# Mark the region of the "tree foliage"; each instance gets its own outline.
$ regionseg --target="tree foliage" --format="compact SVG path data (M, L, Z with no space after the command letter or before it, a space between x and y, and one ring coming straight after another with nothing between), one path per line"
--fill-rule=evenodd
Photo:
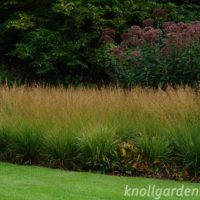
M102 30L108 26L116 30L116 40L120 42L120 34L128 29L132 25L136 24L141 25L142 21L150 17L154 17L153 12L154 8L163 8L169 13L166 20L181 21L192 21L200 18L199 9L198 5L188 4L184 4L185 2L177 7L176 4L168 1L142 0L125 0L123 1L117 0L26 0L2 0L0 6L0 72L1 80L16 81L39 81L51 83L77 84L82 83L96 83L109 82L105 67L99 62L99 40ZM156 26L159 26L160 22L158 20Z

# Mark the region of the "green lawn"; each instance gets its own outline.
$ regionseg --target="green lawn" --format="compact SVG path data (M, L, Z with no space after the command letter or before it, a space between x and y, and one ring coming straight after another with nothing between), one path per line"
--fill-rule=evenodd
M142 199L155 199L151 197L124 197L125 186L128 185L132 188L135 187L148 187L148 185L155 185L157 189L157 187L167 188L168 187L180 187L184 184L184 187L193 188L198 188L200 191L200 184L194 183L179 182L164 180L156 180L143 178L125 177L117 177L109 176L87 173L82 173L68 172L60 170L49 169L40 167L34 167L18 166L4 163L0 163L0 200L111 200ZM173 196L175 197L161 198L164 199L170 199L174 200L179 199L200 199L200 196L196 197L191 197L183 198Z

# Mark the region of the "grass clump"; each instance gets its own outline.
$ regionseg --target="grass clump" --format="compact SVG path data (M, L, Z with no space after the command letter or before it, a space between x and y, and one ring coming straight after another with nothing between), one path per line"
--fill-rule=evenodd
M43 152L47 160L49 160L51 166L56 166L63 167L67 166L69 167L76 158L77 154L76 138L75 134L74 134L67 129L60 128L57 129L52 129L47 132L43 138L42 142L43 142L42 152Z
M200 147L199 149L200 143L200 124L195 122L188 122L186 121L184 126L179 127L179 126L174 128L174 131L173 138L175 150L175 157L184 167L188 168L194 172L195 174L199 174L200 168Z
M107 170L112 168L112 159L115 155L117 146L116 130L114 127L110 127L105 125L99 125L95 126L91 126L87 128L83 131L82 135L79 139L79 143L78 144L80 148L81 155L80 155L86 162L86 167L100 171L101 170Z

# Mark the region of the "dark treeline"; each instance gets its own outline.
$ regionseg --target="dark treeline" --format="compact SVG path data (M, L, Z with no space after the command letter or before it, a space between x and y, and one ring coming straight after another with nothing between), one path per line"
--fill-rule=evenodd
M158 28L164 21L185 22L191 22L200 19L199 4L198 0L191 0L173 1L161 0L160 1L150 0L90 0L1 0L0 5L0 81L11 83L38 82L56 84L61 83L66 85L71 84L110 84L113 79L112 74L108 72L105 63L101 61L105 53L99 41L102 31L108 27L116 31L115 41L118 45L121 42L120 35L128 30L133 25L137 25L142 26L143 21L150 18L154 20L154 26ZM166 17L158 17L154 15L154 10L158 8L167 11Z

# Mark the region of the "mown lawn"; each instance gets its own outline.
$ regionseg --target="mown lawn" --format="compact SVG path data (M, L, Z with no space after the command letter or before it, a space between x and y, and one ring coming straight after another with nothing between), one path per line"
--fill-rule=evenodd
M180 187L183 185L189 188L198 188L200 191L200 184L195 183L183 182L178 182L166 180L156 180L143 178L125 177L117 177L109 176L87 173L78 173L52 169L42 168L43 167L17 166L12 164L0 163L0 199L3 200L114 200L137 199L154 199L151 197L142 197L138 198L134 197L124 197L125 186L128 185L132 188L135 187L148 187L149 185L153 185L164 188L169 187ZM186 197L188 198L175 197L163 198L161 199L170 199L174 200L179 199L199 199L200 196L196 197Z

